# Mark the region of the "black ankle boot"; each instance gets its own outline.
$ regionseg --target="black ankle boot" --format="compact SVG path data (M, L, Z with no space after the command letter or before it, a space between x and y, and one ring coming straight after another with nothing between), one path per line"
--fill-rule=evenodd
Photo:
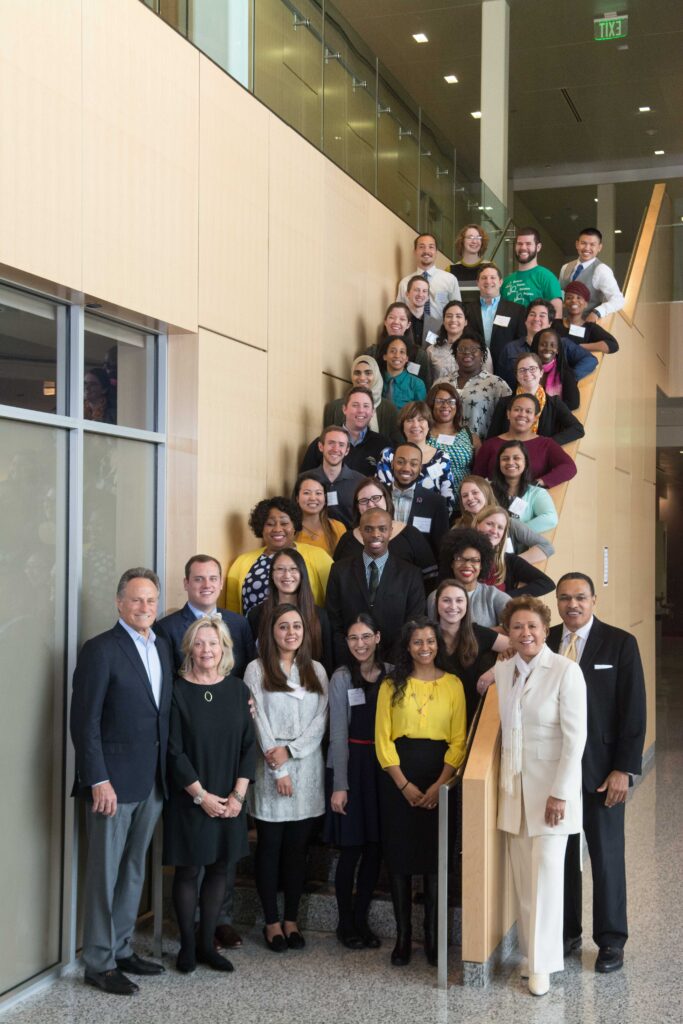
M438 934L437 929L438 923L437 900L437 874L423 876L424 886L424 948L429 965L436 966L438 953Z
M390 876L392 900L397 927L397 940L391 955L391 963L395 966L404 966L410 962L412 951L412 924L411 920L412 906L412 875L392 875Z

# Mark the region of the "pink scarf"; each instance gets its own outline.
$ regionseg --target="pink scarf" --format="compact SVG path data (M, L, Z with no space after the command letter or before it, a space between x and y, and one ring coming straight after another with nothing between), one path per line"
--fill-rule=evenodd
M544 385L544 389L548 395L553 395L562 396L562 385L560 376L557 367L557 359L553 359L543 367L543 372L545 376Z

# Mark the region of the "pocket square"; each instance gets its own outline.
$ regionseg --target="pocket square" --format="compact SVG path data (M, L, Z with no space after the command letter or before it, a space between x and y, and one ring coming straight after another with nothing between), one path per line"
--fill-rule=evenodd
M612 669L614 665L608 664L594 664L594 670Z

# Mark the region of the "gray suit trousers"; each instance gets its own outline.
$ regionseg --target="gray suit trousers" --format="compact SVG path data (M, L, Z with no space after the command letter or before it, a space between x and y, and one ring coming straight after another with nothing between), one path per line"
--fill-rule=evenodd
M113 818L93 813L92 804L88 802L86 813L88 836L88 850L85 885L83 956L87 971L99 973L116 968L116 960L131 956L133 952L131 940L139 907L145 872L146 853L162 808L163 799L160 787L156 782L148 797L140 802L119 804Z

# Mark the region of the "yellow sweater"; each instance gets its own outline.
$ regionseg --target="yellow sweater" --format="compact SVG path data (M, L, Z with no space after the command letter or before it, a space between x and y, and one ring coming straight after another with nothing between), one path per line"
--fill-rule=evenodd
M332 564L332 560L327 552L320 548L297 542L296 547L306 563L309 579L315 603L320 607L324 606L327 583ZM227 576L227 586L226 603L229 610L243 615L242 598L242 587L247 574L254 563L265 550L264 546L239 555L230 567Z

